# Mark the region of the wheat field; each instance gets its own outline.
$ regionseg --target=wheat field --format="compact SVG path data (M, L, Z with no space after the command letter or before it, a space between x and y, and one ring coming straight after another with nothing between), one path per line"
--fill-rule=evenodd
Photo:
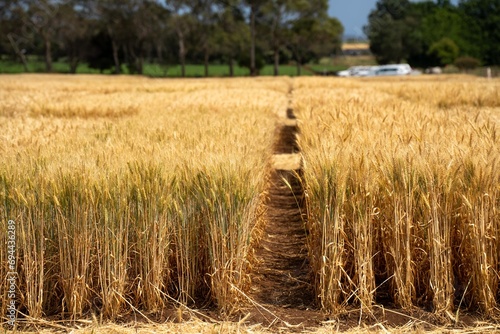
M161 81L128 77L2 76L0 80L0 122L2 158L0 164L0 217L3 223L10 219L16 221L19 283L19 310L34 318L56 314L75 319L92 310L99 310L106 318L113 319L130 309L152 312L160 310L167 304L213 304L223 312L230 312L240 298L234 292L233 285L243 290L248 283L247 266L251 227L258 214L258 198L263 191L264 173L268 162L277 114L285 109L289 80L245 80ZM6 252L2 246L0 278L6 275ZM1 312L5 314L6 303L2 303ZM6 291L2 279L0 291Z
M378 302L389 301L404 309L419 307L456 319L461 308L478 309L484 314L498 316L500 265L500 82L466 77L421 78L352 80L338 81L315 79L297 81L294 106L301 121L301 136L299 140L305 159L305 182L308 188L310 246L317 296L321 307L332 312L340 312L352 303L370 312Z
M232 315L247 301L244 293L251 286L252 244L261 215L276 126L290 104L298 118L308 212L308 247L317 306L327 314L337 315L354 306L370 314L379 305L426 309L445 318L457 320L462 310L477 310L489 319L499 317L500 287L500 81L463 76L416 77L397 79L276 78L167 80L120 76L0 75L0 244L7 244L7 220L15 221L18 282L17 309L34 320L55 315L74 320L96 313L112 321L129 312L157 313L166 307L197 306L216 308L220 315ZM8 304L6 279L0 281L0 312L5 316ZM0 247L0 278L9 272L7 248Z

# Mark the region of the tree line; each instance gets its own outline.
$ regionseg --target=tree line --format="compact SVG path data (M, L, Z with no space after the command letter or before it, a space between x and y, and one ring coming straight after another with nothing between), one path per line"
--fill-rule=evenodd
M28 71L28 54L44 58L46 72L52 72L54 61L59 59L68 63L71 73L75 73L79 64L84 63L101 70L111 69L115 73L121 73L125 65L130 73L142 74L145 63L150 62L168 66L180 64L182 77L186 75L186 63L203 63L208 77L209 63L216 62L229 66L229 73L233 76L235 64L249 68L251 75L256 75L265 63L274 63L274 75L279 75L279 64L292 61L296 63L299 71L303 64L338 51L341 47L343 28L341 23L327 14L328 0L89 0L0 0L0 55L7 55L23 64L25 71Z
M370 48L379 63L386 63L407 61L413 66L419 67L442 66L453 64L462 65L464 68L482 63L484 65L500 65L500 0L461 0L457 5L453 5L449 0L411 2L407 0L379 0L369 16L369 22L364 30L370 41Z

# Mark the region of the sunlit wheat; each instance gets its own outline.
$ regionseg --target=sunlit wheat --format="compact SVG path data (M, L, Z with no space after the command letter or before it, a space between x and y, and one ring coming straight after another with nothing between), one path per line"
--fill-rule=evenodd
M240 296L232 286L246 292L249 283L248 272L251 232L258 210L277 114L285 108L289 79L223 80L153 80L144 78L75 76L3 76L1 80L0 125L2 158L0 162L0 220L15 219L19 226L19 307L35 318L60 313L75 319L89 312L98 313L112 320L133 309L157 313L175 300L185 304L215 305L227 315L237 309ZM4 277L6 261L2 261L0 276ZM0 259L6 258L2 247Z
M311 236L310 247L318 299L324 309L337 313L351 303L371 310L374 304L388 299L403 308L423 307L432 309L438 314L456 318L458 307L478 308L486 315L498 315L500 266L499 258L500 248L500 142L498 134L500 127L500 82L464 76L432 78L423 76L419 78L389 79L342 80L302 78L296 81L294 108L302 122L300 142L305 160L305 180L308 188Z

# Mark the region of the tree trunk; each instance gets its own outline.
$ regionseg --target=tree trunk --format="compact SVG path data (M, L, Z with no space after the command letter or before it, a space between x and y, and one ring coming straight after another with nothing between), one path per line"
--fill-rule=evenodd
M256 33L255 20L256 12L255 3L252 3L251 7L250 18L250 23L251 41L250 62L250 75L252 76L256 76L257 74L256 68L255 53L255 41Z
M181 66L181 76L184 77L186 76L185 65L185 51L184 40L180 38L179 41L179 58Z
M137 71L139 75L143 75L143 67L144 59L143 55L140 55L136 60Z
M176 30L178 37L178 43L179 51L178 49L179 55L179 59L181 67L181 76L184 77L186 76L185 66L185 62L186 50L184 40L184 35L181 29L180 28L176 29Z
M115 40L112 37L112 46L113 58L115 66L115 74L120 74L120 64L118 54L118 46Z
M208 77L209 75L209 54L207 46L205 49L204 56L204 65L205 77Z
M52 59L51 46L51 42L48 36L44 36L45 52L45 58L46 72L51 73L53 68L52 67Z
M133 45L129 45L130 55L129 64L132 64L134 67L134 73L141 75L143 74L143 69L144 55L142 49L142 43L139 43L139 52L138 54L136 53Z
M301 62L299 61L296 62L297 70L297 76L301 76Z
M280 9L276 15L273 21L272 38L273 51L274 65L274 76L278 76L279 74L279 63L280 57L279 53L280 49L279 40L278 36L279 32L278 32L281 20L281 6Z
M180 59L181 65L181 75L182 77L186 77L185 61L185 57L183 53L181 56L181 61Z
M156 48L157 58L160 65L163 64L163 48L160 42L156 46Z
M7 36L11 44L14 49L15 53L17 54L21 61L23 65L24 71L27 72L29 71L26 58L23 52L19 49L18 44L14 41L12 32L11 34L10 32Z
M136 64L132 63L131 59L130 50L129 51L130 46L124 44L122 48L124 57L124 62L126 65L128 69L129 74L135 74L136 72Z
M230 58L229 61L229 73L230 77L234 77L234 67L233 58Z
M74 56L70 58L70 73L72 74L76 74L77 69L79 62L79 58Z
M279 61L280 57L279 52L279 48L275 47L274 50L274 76L278 76L279 74Z

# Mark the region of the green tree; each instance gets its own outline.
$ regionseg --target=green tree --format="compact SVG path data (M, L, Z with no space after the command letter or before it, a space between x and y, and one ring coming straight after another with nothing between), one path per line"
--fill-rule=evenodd
M452 64L459 55L459 48L452 39L448 38L442 38L442 39L432 44L429 49L428 54L437 58L439 62L439 66L443 66L447 65Z
M57 27L58 21L56 18L57 12L59 8L57 1L45 0L37 0L31 1L25 0L27 1L20 1L20 5L27 9L25 13L26 15L23 21L23 27L26 29L30 29L35 32L35 35L41 38L42 45L45 61L45 68L46 72L52 72L53 57L52 52L54 40L57 33Z
M70 68L70 73L76 73L76 70L79 63L85 56L88 49L91 36L92 25L86 14L85 6L88 2L80 0L70 0L60 6L57 17L59 27L57 36L57 40L67 57Z
M229 75L234 77L234 64L235 60L240 59L250 43L250 37L249 26L245 23L244 16L239 7L229 3L219 14L219 19L214 31L215 43L217 50L222 56L223 59L227 62L229 69ZM246 58L250 58L247 55Z
M294 4L294 0L269 0L263 7L264 16L263 21L265 22L264 26L267 27L266 31L269 38L269 42L273 55L273 62L274 74L275 76L279 75L280 52L286 42L288 25L290 20L294 18L294 16L291 12Z
M256 76L258 71L256 64L257 30L257 16L260 14L262 6L269 0L244 0L244 3L247 5L249 14L249 19L248 19L250 31L250 75L252 76Z
M444 38L449 38L458 46L460 50L465 50L470 49L463 37L464 29L463 20L456 7L450 6L452 7L438 7L422 18L420 30L421 30L423 39L427 47Z
M322 56L334 53L341 45L341 37L343 33L343 27L338 19L324 16L318 17L305 17L294 21L290 33L289 41L288 45L292 51L294 59L297 65L297 75L301 75L301 66L306 63L314 59L318 59Z
M404 59L414 66L427 67L452 63L455 58L460 55L470 55L479 56L481 52L476 43L471 43L472 39L467 37L467 34L478 35L475 24L468 24L464 18L464 14L448 0L414 2L390 0L379 0L375 9L370 14L369 23L365 31L370 40L370 46L379 63L399 62Z
M157 40L163 36L165 26L163 21L167 18L165 8L160 5L155 1L151 0L136 1L135 5L129 8L130 18L126 21L130 22L128 28L129 32L125 41L126 45L126 49L129 59L129 68L132 68L132 72L143 73L143 66L146 56L151 53L153 49L157 48Z
M111 38L108 34L106 29L103 29L94 34L90 39L88 43L88 48L85 60L90 68L98 69L101 73L105 70L113 68L115 64L114 59Z
M23 29L25 16L25 11L19 0L0 0L0 54L9 54L13 53L22 63L25 72L28 72L28 67L27 60L25 55L26 49L32 45L33 32L28 29Z
M186 58L188 50L188 40L194 29L197 22L192 13L192 3L184 0L171 0L167 2L168 8L172 15L170 22L170 29L175 32L177 42L178 56L181 67L181 76L186 77Z
M325 4L320 1L310 1L308 2L300 0L269 0L263 5L262 9L263 15L261 25L266 28L265 31L269 41L269 48L271 49L275 76L279 75L280 54L283 52L289 37L289 31L295 21L303 17L311 16L326 15L326 9Z
M420 66L425 67L443 65L440 61L439 57L434 53L428 52L434 44L445 38L452 40L454 44L458 47L460 54L471 54L478 55L477 47L469 43L465 37L465 34L468 28L464 23L463 17L459 12L458 8L450 3L450 1L438 1L437 3L431 2L420 2L411 4L411 15L416 19L418 23L412 35L417 36L415 40L419 47L413 49L409 56L408 61L414 66Z
M105 35L109 37L111 42L112 53L114 65L114 70L115 74L121 74L121 60L119 56L120 49L127 37L128 32L126 30L127 25L126 10L127 2L117 2L110 0L101 0L98 4L95 10L98 17L101 29L106 31Z
M161 2L151 1L153 2L149 5L153 8L149 9L154 12L155 20L154 31L150 31L151 35L150 38L154 51L155 49L156 59L160 65L164 65L165 54L167 53L167 49L169 45L169 38L171 35L169 24L170 19L171 19L169 10Z
M142 74L145 58L151 54L154 49L158 50L158 41L164 38L166 26L164 21L167 17L165 8L158 2L154 0L124 0L120 1L108 0L102 0L96 3L96 15L99 19L100 27L98 30L106 30L108 35L111 39L111 44L113 52L113 58L115 65L115 73L121 73L121 61L125 61L130 72Z
M463 17L464 22L467 26L467 30L466 38L470 44L477 46L482 60L485 65L500 65L500 0L461 0L459 4L459 9Z
M193 10L192 14L196 20L196 24L193 30L193 34L196 40L195 44L198 50L202 52L203 56L204 68L205 76L208 77L209 73L209 59L215 48L216 42L216 28L218 24L219 12L223 11L223 5L215 0L196 0L193 5Z
M410 14L411 5L408 0L378 0L376 7L369 15L368 24L365 28L365 32L370 41L370 48L379 63L384 64L394 62L398 63L409 57L412 52L419 51L420 43L418 43L418 36L412 34L419 22Z

